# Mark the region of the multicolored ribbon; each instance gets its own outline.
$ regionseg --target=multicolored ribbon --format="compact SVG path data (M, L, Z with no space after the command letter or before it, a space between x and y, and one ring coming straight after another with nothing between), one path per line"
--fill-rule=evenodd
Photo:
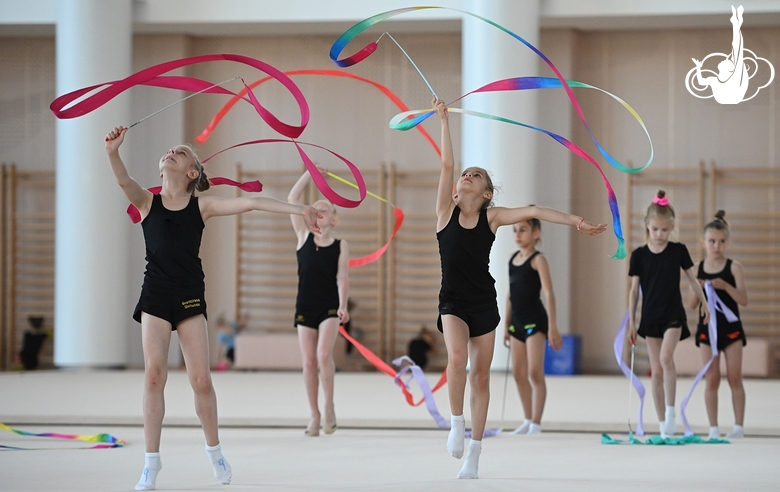
M706 373L715 359L718 355L717 340L718 336L717 331L717 316L716 311L722 312L729 323L738 321L738 317L731 310L718 296L713 286L711 281L706 281L704 285L704 290L707 296L708 306L710 314L708 326L709 341L711 350L711 357L705 364L695 377L688 392L682 401L680 409L681 419L685 428L685 435L690 437L693 433L686 416L686 408L696 386Z
M570 85L557 68L540 50L520 36L500 25L486 18L463 10L446 8L479 19L503 31L524 44L536 54L553 70L557 79L541 77L523 77L494 82L460 97L456 101L471 93L501 90L521 90L560 87L564 89L580 119L600 152L611 165L624 172L638 172L647 167L653 161L653 146L646 128L638 114L622 99L604 90L578 82ZM572 90L571 86L597 89L609 95L622 104L642 126L650 142L650 157L645 165L639 168L631 168L620 163L605 151L592 133L579 103ZM342 34L333 45L330 51L330 58L339 67L347 67L357 64L376 51L380 38L349 57L338 59L341 53L349 42L368 28L391 17L409 12L420 10L445 8L434 6L416 6L384 12L371 17L356 24ZM626 254L617 200L611 185L596 161L583 150L559 135L536 127L488 114L450 108L453 111L514 124L546 133L578 156L587 160L596 166L605 182L613 223L613 231L618 241L617 251L612 257L616 259L625 258ZM434 113L429 109L404 113L393 118L390 126L399 129L412 128ZM417 70L430 89L430 84L421 72Z
M79 449L102 449L122 447L126 445L126 442L109 434L84 435L52 433L33 433L12 428L0 422L0 429L20 435L24 436L39 437L45 437L59 439L74 440L86 442L101 443L96 445L84 448L76 448ZM0 448L15 450L29 450L52 449L52 448L28 448L0 445Z
M629 378L639 396L639 404L637 430L636 434L639 436L644 436L643 423L643 409L645 394L645 390L644 386L637 376L631 373L630 369L623 360L623 355L624 343L630 314L627 310L620 328L614 340L613 345L615 357L618 364L621 370L627 378ZM628 439L634 439L631 434Z

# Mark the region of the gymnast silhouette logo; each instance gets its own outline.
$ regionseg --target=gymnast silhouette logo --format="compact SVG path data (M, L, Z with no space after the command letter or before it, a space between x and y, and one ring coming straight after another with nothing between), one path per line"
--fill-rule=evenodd
M760 90L768 86L774 78L774 67L770 62L744 47L741 31L743 8L741 4L737 9L731 8L733 14L730 19L732 26L732 50L730 54L716 53L709 54L702 60L692 59L695 65L686 75L685 84L688 91L696 97L704 99L712 97L720 104L737 104L751 99L757 95ZM753 92L747 97L750 81L759 71L760 62L765 63L769 70L769 77L767 82L761 86L755 87ZM718 73L701 67L709 58L722 59L717 65ZM711 93L707 95L709 86ZM701 95L696 92L706 94Z

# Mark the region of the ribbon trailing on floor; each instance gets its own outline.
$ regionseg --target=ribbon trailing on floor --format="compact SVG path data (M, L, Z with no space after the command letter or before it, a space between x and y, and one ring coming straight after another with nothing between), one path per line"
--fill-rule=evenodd
M722 312L729 323L738 321L738 317L730 309L718 296L710 281L706 281L704 285L704 290L706 294L710 314L708 326L709 339L711 350L711 357L697 374L693 381L689 390L684 399L682 400L680 409L681 419L685 428L685 435L690 437L693 433L686 416L686 408L696 386L704 376L718 354L717 341L717 316L716 311Z
M710 438L706 440L696 435L688 435L681 437L671 437L663 438L660 436L652 436L647 438L644 442L634 437L630 434L628 440L615 439L606 434L602 434L601 439L602 444L634 444L657 445L675 445L698 444L729 444L729 440L717 438Z
M295 83L281 71L268 64L256 59L242 55L232 54L211 54L179 59L158 64L135 73L121 80L108 82L76 90L58 97L51 103L50 108L56 117L62 119L74 118L85 115L102 106L123 92L137 85L142 85L196 92L231 95L251 104L263 121L275 131L288 139L263 139L231 146L216 153L201 161L205 163L226 150L250 144L276 142L293 142L318 188L334 204L348 208L356 207L365 197L365 184L361 174L353 164L348 164L360 191L360 200L349 200L335 193L329 186L295 139L303 133L310 119L310 110L304 95ZM262 105L243 80L244 90L241 96L217 84L191 77L162 75L173 70L187 66L212 61L231 61L250 66L264 72L282 84L290 93L299 107L300 121L298 125L284 123ZM344 158L329 150L325 149L347 162Z
M126 445L126 442L109 434L84 435L52 433L35 433L19 430L0 423L0 429L20 435L34 437L44 437L95 443L100 443L89 447L75 448L78 449L104 449L122 447ZM65 449L63 448L28 448L0 445L0 448L12 450L30 450L53 449Z
M383 35L354 54L345 58L339 59L341 53L349 42L368 28L391 17L410 12L428 9L448 9L479 19L508 34L528 47L548 65L556 75L557 79L538 77L521 77L494 82L469 93L455 100L459 100L471 93L501 90L519 90L560 87L564 89L580 119L599 151L610 164L624 172L634 173L645 169L653 160L653 145L646 127L636 111L618 97L602 89L575 81L571 84L565 79L557 68L540 50L520 36L491 20L467 11L434 6L416 6L383 12L366 19L356 24L343 33L333 44L330 51L330 58L338 66L344 68L357 64L375 52ZM591 131L580 105L572 90L572 86L596 89L608 94L623 105L639 123L647 135L650 145L650 157L644 166L637 168L631 168L620 163L604 150ZM543 129L504 118L479 112L449 108L453 111L526 127L549 135L576 155L591 162L599 171L607 189L609 205L613 221L613 230L618 242L617 252L611 257L617 259L625 258L626 254L617 200L611 185L597 162L582 149L563 137ZM392 119L390 126L400 130L412 128L433 114L433 109L402 113ZM428 87L433 91L426 78L409 56L409 59Z
M637 436L644 436L643 423L643 409L645 394L645 389L643 384L636 375L631 375L631 370L626 364L623 359L623 352L626 333L630 314L627 310L620 328L614 340L613 345L615 357L618 364L621 370L626 377L630 379L639 397L639 404L637 430Z

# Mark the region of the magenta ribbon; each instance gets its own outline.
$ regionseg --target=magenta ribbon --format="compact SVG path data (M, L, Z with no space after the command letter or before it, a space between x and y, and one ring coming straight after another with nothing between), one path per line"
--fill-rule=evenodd
M426 407L429 413L439 428L448 429L452 426L442 417L438 409L433 396L432 391L423 371L410 357L404 355L393 360L392 363L400 368L405 360L411 364L400 369L394 378L394 382L399 385L403 385L408 391L411 380L416 381L422 392ZM485 429L483 433L483 437L492 437L500 433L502 429ZM404 381L400 378L408 372L411 372L412 377L408 381ZM471 431L466 431L466 437L471 437Z
M328 199L336 205L351 208L358 206L366 196L365 183L359 171L354 165L338 154L318 145L301 143L321 148L338 157L350 167L360 192L360 200L350 200L342 197L333 191L300 146L294 139L301 135L309 122L310 112L308 104L301 90L285 73L262 61L242 55L232 54L210 54L180 59L161 63L135 73L123 79L83 88L58 97L51 103L50 108L56 117L62 119L76 118L87 114L102 106L123 92L137 85L142 85L198 92L230 95L251 104L262 119L275 131L291 140L275 139L256 140L232 146L217 152L201 162L205 163L225 150L256 143L279 142L290 142L294 143L316 185ZM242 80L245 96L236 93L207 81L191 77L161 75L184 66L211 61L232 61L253 67L264 72L281 83L291 94L299 107L300 117L300 125L295 125L284 123L262 105L247 84Z
M710 316L708 326L709 341L711 349L711 357L705 364L695 377L688 392L682 401L680 409L681 419L685 426L685 436L694 435L686 416L686 408L694 390L697 385L707 372L714 360L718 356L717 339L717 316L716 311L722 312L728 322L733 322L738 321L738 317L734 313L718 296L710 281L706 281L704 285L704 289L707 299Z
M625 336L627 329L630 313L627 311L620 328L614 340L613 346L616 360L621 370L626 377L630 379L639 397L639 404L637 430L636 434L639 436L644 436L643 423L643 409L645 394L645 389L643 384L635 374L631 374L631 370L625 363L623 359L623 352Z

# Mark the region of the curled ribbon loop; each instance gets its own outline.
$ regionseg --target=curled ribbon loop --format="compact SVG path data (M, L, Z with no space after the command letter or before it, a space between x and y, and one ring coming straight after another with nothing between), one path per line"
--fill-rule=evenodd
M520 36L500 25L488 19L470 12L457 9L448 9L468 15L483 21L515 38L529 48L551 68L557 78L531 77L523 77L494 82L460 97L456 101L474 92L487 92L499 90L519 90L560 87L564 89L574 109L600 152L611 165L624 172L638 172L644 169L652 162L653 156L652 142L645 126L638 114L622 99L602 89L579 82L566 80L557 68L540 50ZM572 87L580 87L596 89L609 95L623 105L641 125L650 140L650 157L645 165L639 168L632 168L619 162L605 151L590 130L580 104L572 91ZM339 58L346 45L358 35L370 27L388 18L405 13L419 10L445 8L433 6L418 6L389 11L375 15L356 24L342 34L334 43L330 51L330 58L338 67L348 67L360 62L376 50L376 42L370 44L355 54L344 58ZM606 185L613 222L613 231L618 241L617 251L612 257L616 259L624 259L626 255L617 199L609 182L597 162L584 151L559 135L528 125L491 115L462 110L458 112L514 124L546 133L578 156L587 160L597 167ZM420 110L396 116L391 122L391 127L398 129L408 129L417 125L433 114L431 110ZM423 74L418 70L425 83L430 86Z

